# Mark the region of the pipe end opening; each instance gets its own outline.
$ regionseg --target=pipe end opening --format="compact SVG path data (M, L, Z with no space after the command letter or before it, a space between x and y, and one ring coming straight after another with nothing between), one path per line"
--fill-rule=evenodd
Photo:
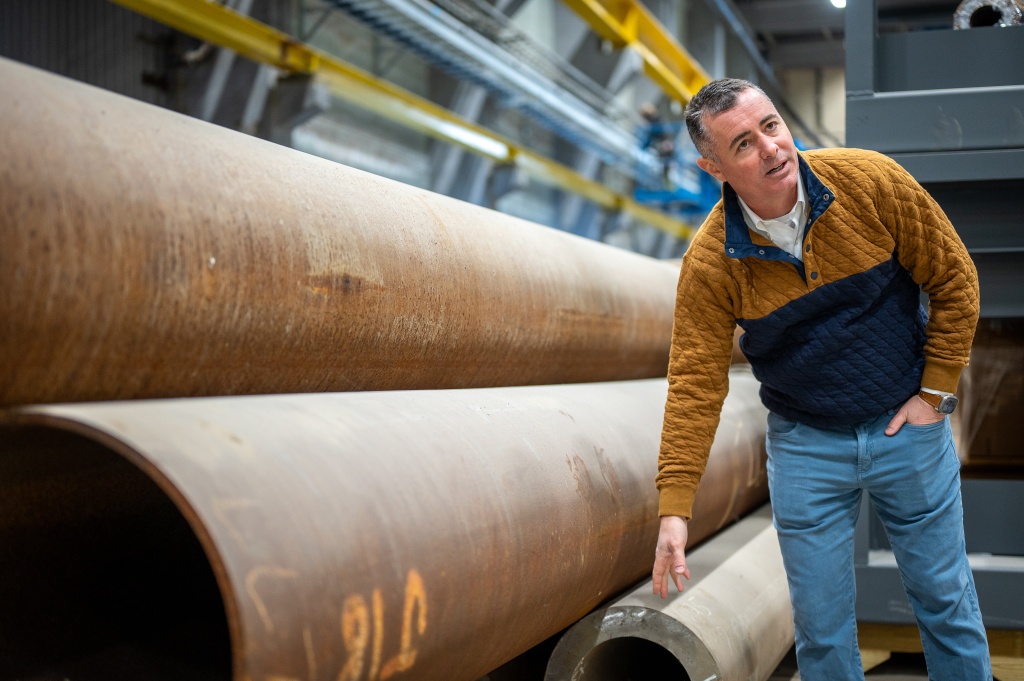
M4 426L0 431L0 604L0 677L36 681L85 681L120 678L154 681L188 678L197 681L229 681L231 677L230 636L222 598L211 566L199 541L181 512L153 480L121 455L83 436L48 428Z
M603 642L594 647L583 659L577 669L583 672L572 677L578 681L629 681L637 679L674 679L680 681L689 681L690 677L682 664L672 653L662 646L652 641L637 637L618 637Z

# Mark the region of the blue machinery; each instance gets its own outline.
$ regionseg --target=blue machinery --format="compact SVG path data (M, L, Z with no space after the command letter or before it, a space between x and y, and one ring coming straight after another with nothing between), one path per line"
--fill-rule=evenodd
M638 180L633 196L638 203L655 206L666 212L679 215L685 221L699 224L721 196L720 184L697 166L698 152L688 140L681 144L684 134L682 122L669 122L653 121L639 131L640 148L654 150L663 164L660 182L641 184Z

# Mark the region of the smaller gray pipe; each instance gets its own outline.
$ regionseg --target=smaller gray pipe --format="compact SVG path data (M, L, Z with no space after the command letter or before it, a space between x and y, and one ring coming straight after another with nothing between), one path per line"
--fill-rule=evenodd
M688 553L688 564L693 578L684 591L665 600L653 595L650 579L621 599L588 615L568 630L557 645L548 664L545 681L618 681L630 678L681 678L693 681L765 681L793 644L794 634L788 587L770 509L768 505Z
M954 12L953 21L953 28L957 30L966 30L980 26L993 26L1006 27L1024 24L1024 0L963 0Z

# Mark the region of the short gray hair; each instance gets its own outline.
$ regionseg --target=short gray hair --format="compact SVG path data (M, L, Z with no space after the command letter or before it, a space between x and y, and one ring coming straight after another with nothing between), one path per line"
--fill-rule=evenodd
M771 101L761 88L747 80L731 78L722 78L710 82L703 86L689 102L685 111L685 120L690 137L701 156L714 160L711 140L703 121L704 115L716 115L731 108L736 104L739 94L749 89L755 90Z

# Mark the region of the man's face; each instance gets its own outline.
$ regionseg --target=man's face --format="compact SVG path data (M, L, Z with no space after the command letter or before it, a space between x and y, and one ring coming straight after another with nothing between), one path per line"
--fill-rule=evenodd
M748 89L738 95L736 104L731 108L715 115L705 116L703 122L712 142L714 159L700 158L697 164L722 182L728 182L755 213L766 219L778 217L789 211L795 201L798 172L798 157L790 131L770 101L756 90Z

